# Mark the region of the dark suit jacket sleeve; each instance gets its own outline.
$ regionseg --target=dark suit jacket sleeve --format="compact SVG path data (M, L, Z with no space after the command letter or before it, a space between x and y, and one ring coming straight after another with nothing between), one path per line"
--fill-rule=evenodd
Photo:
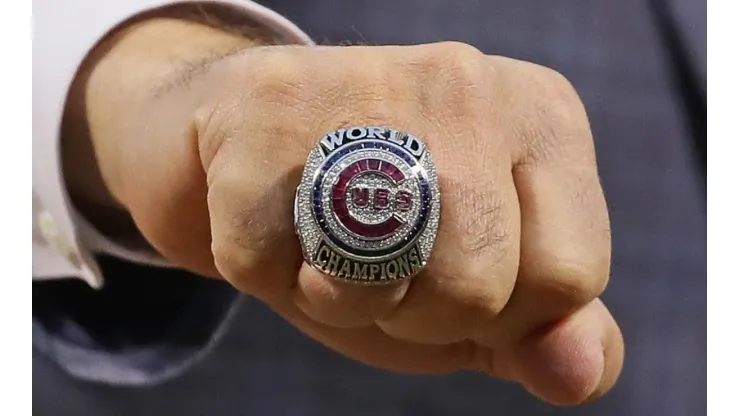
M33 342L35 347L54 361L69 374L90 381L119 385L144 385L160 382L178 375L208 353L218 342L231 320L240 303L241 295L225 282L202 278L180 270L139 265L112 257L100 256L98 260L106 277L106 285L100 290L93 289L84 282L76 279L33 283Z

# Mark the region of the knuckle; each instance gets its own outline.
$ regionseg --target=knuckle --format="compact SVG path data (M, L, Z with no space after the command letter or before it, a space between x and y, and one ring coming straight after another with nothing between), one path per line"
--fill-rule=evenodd
M239 250L250 252L267 253L276 250L287 236L292 236L289 195L283 183L275 182L268 185L260 182L249 184L241 177L227 179L220 178L218 182L213 184L210 191L212 195L219 194L224 196L221 200L228 201L224 209L220 210L221 218L218 223L218 229L214 224L214 231L221 231L225 239L225 244Z
M575 127L583 127L584 123L587 125L586 117L584 108L580 98L574 87L564 75L554 69L543 67L538 67L540 75L539 80L536 84L541 93L536 106L541 119L547 121L547 124L563 130Z
M259 263L261 257L259 253L251 249L245 249L243 245L236 242L232 236L228 234L214 234L211 245L211 250L215 267L223 278L242 292L258 296L267 291L262 288L263 284L259 278L260 274Z
M435 57L440 72L444 81L454 88L454 91L470 91L477 87L481 87L484 83L485 79L485 68L483 60L484 55L479 50L472 46L463 43L455 42L450 42L438 45L438 53Z
M448 295L455 305L450 315L459 319L452 320L462 326L465 321L475 326L489 322L498 316L506 306L512 293L515 281L515 276L497 276L496 279L491 279L492 267L488 262L476 261L472 261L457 264L452 268L438 274L439 282L458 282L447 285Z
M212 103L208 103L196 109L193 115L193 126L197 139L197 143L200 160L204 168L209 174L208 180L210 181L210 172L212 164L222 146L226 143L227 139L232 131L240 129L237 123L235 125L237 112L232 105L229 104L228 100L221 100Z
M587 304L602 294L605 289L608 282L609 274L608 266L595 262L591 264L580 261L578 262L562 262L554 268L554 277L545 284L549 297L554 300L559 300L564 304L575 307L579 307Z
M248 218L243 211L232 212L230 208L226 209L214 209L211 215L212 240L211 249L216 267L226 279L231 281L250 275L249 271L254 268L257 257L253 254L258 252L259 248L254 242L260 232L259 228L254 226L244 226ZM213 195L219 195L218 200L226 200L233 195L233 188L220 179L211 186L209 200L214 201Z
M505 291L495 290L493 291L480 293L474 293L460 306L461 310L458 312L463 316L469 318L471 323L475 326L480 326L481 323L485 324L490 322L497 318L508 302L509 297Z
M447 42L435 45L431 50L428 59L424 76L423 90L420 94L430 113L438 114L442 120L459 125L469 126L480 122L488 108L487 103L490 88L488 88L489 77L487 68L484 64L484 55L474 47L460 42Z
M525 139L523 143L525 151L523 162L535 162L581 156L592 153L592 144L590 128L585 108L574 87L564 75L553 69L533 64L522 64L527 67L520 67L521 78L519 82L520 97L525 97L521 109L522 113L517 122L517 128Z
M475 85L481 85L485 74L483 62L484 55L476 47L460 42L442 42L423 46L419 58L410 60L410 64L425 76L431 84L445 84L457 87Z
M439 60L444 63L450 64L454 66L459 66L464 69L469 68L471 63L480 64L485 55L476 47L466 43L454 41L438 42L431 45L431 57Z
M247 271L251 269L252 263L245 251L239 249L228 238L214 238L211 245L211 249L214 260L214 264L219 271L227 280L232 281L238 276L248 275Z
M259 57L259 61L247 72L245 81L248 85L245 89L251 97L258 99L262 102L272 102L278 104L290 104L301 97L307 83L306 71L299 57L277 50L265 52Z
M564 74L552 68L538 65L535 65L536 71L540 78L542 83L548 85L548 92L554 95L562 96L564 98L568 100L580 101L574 87Z
M215 267L224 278L243 292L262 297L276 291L275 285L279 282L261 279L267 273L276 273L274 261L279 256L277 247L282 244L286 253L292 253L293 247L286 243L279 242L268 225L262 221L250 220L246 210L235 215L229 220L224 222L224 226L214 232L211 248ZM293 261L285 254L286 264Z
M275 270L273 260L277 257L287 258L287 253L294 253L292 223L290 216L290 193L285 185L295 179L286 177L270 182L265 182L264 178L256 175L244 175L245 170L231 161L225 161L220 169L214 170L208 192L208 203L211 220L211 228L212 242L211 249L216 267L225 278L249 293L256 293L255 280L261 275L260 270Z

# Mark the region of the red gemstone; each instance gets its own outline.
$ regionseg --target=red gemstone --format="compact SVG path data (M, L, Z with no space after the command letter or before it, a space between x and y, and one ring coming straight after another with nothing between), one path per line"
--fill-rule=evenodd
M379 188L374 191L373 205L377 209L384 209L388 207L389 203L389 192L387 189Z
M336 184L332 189L332 199L339 200L344 200L346 197L345 193L346 191L346 185L342 185Z
M404 175L403 174L396 166L389 163L386 163L381 166L381 171L385 173L396 181L398 182L403 180L404 179Z
M399 190L396 194L396 209L402 212L406 212L410 210L412 206L412 196L410 192L402 190Z
M368 188L362 188L356 187L351 190L352 203L357 207L364 207L368 205L369 199L369 192Z
M343 172L343 173L347 172L350 176L350 177L365 170L361 165L360 162L362 161L359 161L352 164L346 168Z

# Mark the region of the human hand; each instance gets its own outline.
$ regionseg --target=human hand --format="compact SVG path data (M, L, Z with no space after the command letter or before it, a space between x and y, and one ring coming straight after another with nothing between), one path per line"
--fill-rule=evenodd
M569 83L554 71L528 63L483 54L459 42L402 47L264 47L228 54L165 82L149 83L131 75L132 91L111 98L101 89L99 115L90 118L96 154L110 193L130 212L142 234L158 251L181 267L206 275L224 278L243 292L259 298L308 335L341 353L365 363L396 371L434 374L468 369L519 382L539 398L555 404L577 404L601 396L614 385L623 364L623 341L617 325L599 298L607 282L610 265L610 234L607 210L597 173L592 138L583 106ZM304 264L293 226L293 199L307 153L326 132L351 125L380 125L411 132L424 140L434 159L440 180L442 212L437 240L427 267L413 279L386 286L354 286L335 281ZM119 73L127 60L125 53L102 65L114 65ZM101 71L99 85L106 86L107 75Z

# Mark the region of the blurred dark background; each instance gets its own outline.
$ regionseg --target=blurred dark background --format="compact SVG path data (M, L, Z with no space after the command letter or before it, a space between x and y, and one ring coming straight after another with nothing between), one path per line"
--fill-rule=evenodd
M216 349L178 379L146 389L113 388L76 381L34 350L34 414L125 415L439 415L649 415L694 416L706 414L706 216L705 212L706 86L706 2L683 0L561 1L523 0L387 0L365 1L319 0L273 0L262 2L291 19L321 43L410 44L452 39L471 43L486 52L532 61L557 69L572 81L588 109L596 142L600 171L611 213L614 246L612 280L604 298L622 328L627 343L624 373L614 391L597 403L578 409L557 409L538 402L517 385L470 374L430 377L405 376L372 369L348 360L307 339L258 302L247 298ZM136 280L146 278L134 270L128 270Z

